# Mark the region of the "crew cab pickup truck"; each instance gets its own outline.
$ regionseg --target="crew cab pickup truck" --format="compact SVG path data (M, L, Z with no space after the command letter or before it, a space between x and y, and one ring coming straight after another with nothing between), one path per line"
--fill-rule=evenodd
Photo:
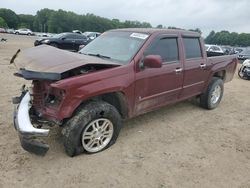
M122 120L130 118L159 108L164 106L194 97L198 97L201 106L207 109L213 109L217 107L222 99L224 89L223 84L232 80L238 60L235 55L227 56L207 57L203 40L199 33L180 30L150 29L120 29L107 31L77 53L65 51L49 46L43 45L17 52L10 61L19 68L15 75L32 81L30 88L23 86L21 96L12 99L16 107L14 113L14 125L19 134L22 147L27 151L42 155L46 153L49 147L44 141L44 137L48 136L50 126L57 125L62 126L62 135L66 153L71 156L83 153L94 153L102 151L115 143L122 125Z

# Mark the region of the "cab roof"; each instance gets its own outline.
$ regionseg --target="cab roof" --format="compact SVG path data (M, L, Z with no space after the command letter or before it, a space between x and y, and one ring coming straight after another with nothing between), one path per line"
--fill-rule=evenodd
M121 29L117 29L109 30L114 32L117 31L134 32L150 34L150 35L155 33L164 34L162 33L167 34L177 34L191 36L200 37L201 35L200 33L196 32L190 31L179 29L166 29L150 28L125 28Z

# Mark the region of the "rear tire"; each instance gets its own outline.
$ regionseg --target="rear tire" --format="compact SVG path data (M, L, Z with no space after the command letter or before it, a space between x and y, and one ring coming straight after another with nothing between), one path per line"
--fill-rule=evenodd
M102 101L94 101L88 103L80 108L72 118L67 122L62 131L65 150L68 156L72 157L79 154L84 152L89 154L96 153L102 151L106 149L115 143L120 131L122 124L121 117L119 113L114 106ZM109 123L111 122L106 132L109 134L107 139L102 131L104 126L105 121ZM100 131L92 127L96 126L96 122L100 122L97 127L99 127ZM103 145L99 144L103 142Z
M219 104L222 98L224 90L224 85L223 80L217 77L213 77L211 81L208 86L207 91L205 93L201 94L200 99L200 103L201 107L211 110L211 109L215 109Z

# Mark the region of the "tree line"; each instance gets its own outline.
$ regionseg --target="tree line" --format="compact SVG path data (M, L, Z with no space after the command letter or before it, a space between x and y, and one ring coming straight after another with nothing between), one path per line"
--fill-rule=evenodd
M147 22L131 21L127 20L125 21L121 21L118 19L109 19L91 14L82 14L80 15L70 11L65 11L60 9L56 11L47 8L37 11L36 15L22 14L17 14L13 11L9 9L4 8L0 8L0 27L17 29L18 28L28 28L36 32L45 32L54 33L69 32L73 30L92 31L103 32L110 29L123 28L152 28L151 24ZM236 46L250 46L250 34L244 33L239 34L235 32L222 31L220 32L211 31L209 35L206 37L205 42L209 44L227 45ZM172 26L166 27L160 24L156 27L158 28L181 29ZM203 32L198 28L189 30L201 33Z
M0 27L11 28L15 29L20 28L28 28L33 31L40 32L59 33L64 32L69 32L73 30L90 31L94 31L103 32L110 29L134 27L139 28L148 28L152 27L151 24L146 22L132 21L127 20L123 22L118 19L109 19L94 15L95 14L84 14L80 15L70 11L65 11L60 9L56 11L47 8L37 11L36 15L21 14L17 14L13 11L9 9L1 8L0 11Z
M226 45L235 46L240 46L245 47L250 46L250 34L248 33L241 33L239 34L235 32L221 31L219 32L211 31L209 35L206 37L205 42L208 44Z
M131 21L127 20L123 22L118 19L109 19L94 15L95 14L84 14L80 15L70 11L65 11L60 9L56 11L47 8L37 11L36 15L22 14L17 14L13 11L9 9L0 8L0 27L17 29L18 28L28 28L36 32L44 32L57 33L66 32L74 30L89 31L94 31L103 32L110 29L123 28L152 28L151 24L147 22ZM180 29L180 28L170 26L168 27L164 26L160 24L156 28ZM190 29L191 31L195 31L201 33L201 30L197 28L198 29Z

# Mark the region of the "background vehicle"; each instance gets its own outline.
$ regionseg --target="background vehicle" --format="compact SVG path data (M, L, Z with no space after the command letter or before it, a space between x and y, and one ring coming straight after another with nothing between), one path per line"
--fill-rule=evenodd
M73 30L72 32L74 33L83 34L80 30Z
M206 44L205 46L208 57L213 56L219 56L224 55L224 51L223 50L220 46L214 45L210 45Z
M250 48L245 48L239 53L238 54L238 59L243 60L250 59Z
M238 74L240 78L250 80L250 59L245 60L242 64L242 65L239 70L238 73Z
M227 46L221 46L222 49L225 55L229 55L236 54L235 49L233 47Z
M34 43L34 46L39 46L37 45L45 44L53 46L61 49L65 49L69 50L78 51L80 45L84 45L88 44L89 41L87 37L83 35L75 33L60 33L62 34L58 34L51 37L45 38L41 38L37 39Z
M7 31L6 29L7 33L11 34L15 34L15 30L13 29L7 29Z
M28 89L24 88L21 95L13 100L18 106L14 113L14 124L19 133L22 146L25 150L39 154L45 154L49 147L34 138L48 135L50 129L38 128L30 122L37 122L39 127L43 127L47 122L50 126L56 124L63 127L62 133L65 150L70 157L84 152L89 153L100 152L115 143L122 126L122 119L128 119L164 106L194 97L199 98L201 107L212 110L218 106L222 98L224 90L224 83L232 80L238 62L235 55L229 55L207 58L203 40L199 33L180 30L152 29L119 29L108 31L87 45L78 53L73 53L61 50L44 45L26 50L17 52L12 59L20 69L15 75L32 81L32 98Z
M236 47L235 49L234 49L236 53L241 53L245 48Z
M0 28L0 33L7 33L6 29L2 28Z
M47 33L35 32L35 35L39 37L52 37L56 34L48 33Z
M102 34L98 32L84 32L83 35L87 36L91 41L95 39L96 38Z
M34 35L34 33L29 29L25 28L21 28L17 30L15 30L15 34L26 35Z

